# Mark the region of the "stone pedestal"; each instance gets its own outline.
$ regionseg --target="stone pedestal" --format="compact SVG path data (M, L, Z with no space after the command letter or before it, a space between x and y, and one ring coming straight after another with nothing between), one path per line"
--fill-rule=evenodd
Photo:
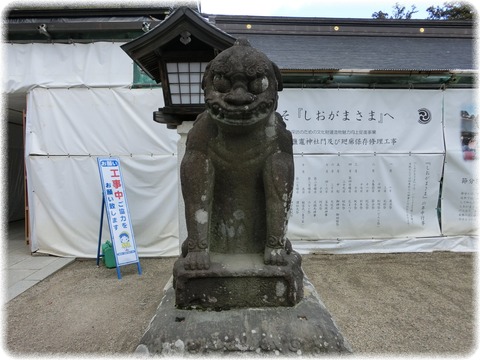
M184 270L184 258L179 258L174 265L173 273L177 307L187 309L194 308L208 310L227 310L232 308L249 307L294 306L303 296L303 272L301 266L301 256L293 250L286 258L287 264L283 266L264 265L263 254L222 254L210 253L211 264L209 270Z
M186 310L175 308L175 293L173 287L168 287L154 317L136 349L137 354L177 356L193 354L204 355L275 355L306 355L343 353L348 354L352 352L349 344L344 338L310 282L304 276L304 298L293 307L264 307L233 309L224 311Z

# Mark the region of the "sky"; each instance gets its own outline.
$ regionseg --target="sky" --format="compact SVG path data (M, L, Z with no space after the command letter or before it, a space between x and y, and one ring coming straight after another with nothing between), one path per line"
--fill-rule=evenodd
M201 8L202 13L217 14L246 15L276 16L317 17L363 18L372 18L372 13L380 11L392 14L395 3L405 6L407 10L411 10L411 6L415 5L418 13L414 14L412 18L417 19L426 19L428 16L426 9L431 6L442 6L445 0L350 0L200 0Z
M392 15L395 2L411 10L412 4L416 6L417 13L413 15L412 19L425 19L429 16L425 9L431 6L442 6L448 0L186 0L191 2L197 1L200 5L202 13L212 14L248 15L271 16L316 17L357 18L371 18L374 12L382 11ZM57 4L61 6L74 4L79 5L92 4L96 5L103 4L115 4L126 7L129 3L155 6L155 3L163 5L169 2L178 2L183 0L18 0L1 1L2 10L4 5L18 2L32 4Z

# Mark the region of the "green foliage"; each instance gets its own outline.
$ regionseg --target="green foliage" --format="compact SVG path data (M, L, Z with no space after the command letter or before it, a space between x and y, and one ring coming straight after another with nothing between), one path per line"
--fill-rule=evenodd
M461 1L449 1L443 3L443 6L431 6L426 9L427 13L429 14L427 19L432 20L468 20L473 21L476 16L474 6L469 3ZM392 8L393 12L392 15L383 11L379 11L372 14L372 18L377 19L411 19L413 15L418 12L418 11L415 5L411 5L410 10L407 10L406 7L397 2Z
M406 7L402 5L397 2L392 8L393 10L393 15L389 16L389 14L382 11L376 12L372 14L372 18L377 19L411 19L412 15L418 12L415 5L411 5L411 6L410 10L406 10Z
M439 20L473 20L475 15L475 11L473 5L465 2L452 1L450 2L444 2L443 7L437 6L431 6L425 10L429 13L428 19Z

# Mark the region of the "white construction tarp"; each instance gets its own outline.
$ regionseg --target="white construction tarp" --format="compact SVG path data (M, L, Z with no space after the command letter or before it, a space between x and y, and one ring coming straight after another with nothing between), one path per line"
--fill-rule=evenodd
M427 251L441 250L468 251L475 247L471 236L476 234L476 209L471 199L476 196L475 160L465 160L461 142L462 127L476 124L477 109L472 109L474 90L447 90L285 89L279 96L278 108L293 136L296 174L288 236L294 241L294 247L302 251L350 252ZM178 218L177 133L152 121L152 112L164 105L161 89L129 89L133 76L133 61L120 49L120 43L99 42L88 44L5 44L8 77L4 81L4 89L9 95L29 91L28 100L25 154L28 178L32 250L63 256L94 257L97 249L102 197L96 156L120 157L139 256L168 256L178 254ZM466 110L471 120L461 120ZM104 238L110 234L104 223ZM441 216L437 203L441 195Z
M303 96L304 90L289 90L280 94L279 113L289 115L285 120L294 137L295 182L288 236L300 252L320 251L338 253L447 250L456 251L471 251L475 246L472 229L453 228L447 235L439 222L438 204L445 153L442 106L447 92L371 90L359 92L363 100L358 104L377 104L370 107L348 102L356 95L350 90L315 90ZM97 88L44 89L38 88L29 93L27 119L27 163L33 248L41 252L66 256L95 257L98 240L101 199L101 189L95 156L120 156L139 256L168 256L178 254L178 187L176 145L177 133L152 121L152 111L162 106L161 89ZM318 104L328 104L331 113L345 109L350 113L375 111L384 114L383 123L334 119L315 128L306 123L305 116L317 110ZM455 208L463 195L461 191L446 191L444 182L442 202L442 216ZM389 102L382 107L381 97L402 99L402 103ZM104 224L103 235L108 238L108 230Z
M27 125L26 130L28 138L26 152L30 154L43 155L99 155L112 154L121 155L140 154L144 155L157 154L170 155L176 152L176 140L178 136L175 131L167 130L166 126L153 122L153 112L163 105L163 96L160 88L141 89L117 88L93 88L49 89L38 88L31 92L28 101Z
M472 104L473 90L456 91L426 90L288 89L280 93L279 110L293 136L296 174L288 236L293 240L295 248L302 252L330 252L335 253L425 251L471 251L476 248L475 233L476 208L471 203L476 194L472 185L476 178L472 176L473 162L447 161L452 155L448 140L453 137L455 145L459 140L458 105L465 102ZM441 203L439 203L442 177L445 168ZM477 111L472 109L469 115L476 119ZM455 178L460 186L454 184L449 178ZM469 167L457 169L460 164ZM449 228L456 223L454 230ZM457 221L458 216L464 221Z
M116 156L120 158L139 256L169 256L178 254L177 171L176 141L179 135L152 120L152 111L163 105L161 89L98 88L52 89L37 88L29 92L26 135L26 162L28 178L32 250L62 256L95 257L98 243L102 197L101 185L96 157ZM107 227L103 231L104 241L110 235Z
M7 76L3 80L3 90L7 93L26 92L34 87L65 88L79 86L95 87L124 86L132 83L133 75L133 61L119 46L123 43L105 42L93 42L88 44L31 43L25 44L8 43L3 46Z
M278 108L293 136L295 159L295 182L288 236L293 240L332 239L377 239L442 236L437 212L445 149L443 137L443 120L442 115L443 91L397 90L365 90L287 89L281 95Z
M395 154L382 155L356 154L354 155L311 155L295 156L295 166L296 174L289 227L289 238L293 240L316 239L352 239L441 236L437 212L439 186L444 158L442 154L415 154L411 155Z
M96 158L87 156L30 156L26 159L29 178L29 196L32 242L32 247L40 252L62 256L95 257L98 245L102 199L102 192ZM126 191L139 256L170 256L178 254L178 233L176 157L169 155L136 155L134 156L120 156ZM110 236L105 214L102 241L108 240Z
M479 161L476 151L478 132L478 107L472 90L447 90L445 94L445 126L446 158L443 182L442 201L441 208L442 228L444 235L469 234L475 234L478 229L477 214L478 184L477 162Z
M282 116L293 136L294 152L298 154L396 153L444 153L442 110L443 92L439 90L403 90L327 89L286 89L279 94L278 111Z

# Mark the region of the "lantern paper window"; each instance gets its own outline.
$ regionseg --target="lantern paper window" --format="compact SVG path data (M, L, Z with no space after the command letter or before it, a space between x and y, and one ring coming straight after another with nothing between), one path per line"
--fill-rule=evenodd
M184 104L199 104L203 103L203 92L201 86L202 78L208 62L182 62L178 63L166 63L172 103L173 105Z

